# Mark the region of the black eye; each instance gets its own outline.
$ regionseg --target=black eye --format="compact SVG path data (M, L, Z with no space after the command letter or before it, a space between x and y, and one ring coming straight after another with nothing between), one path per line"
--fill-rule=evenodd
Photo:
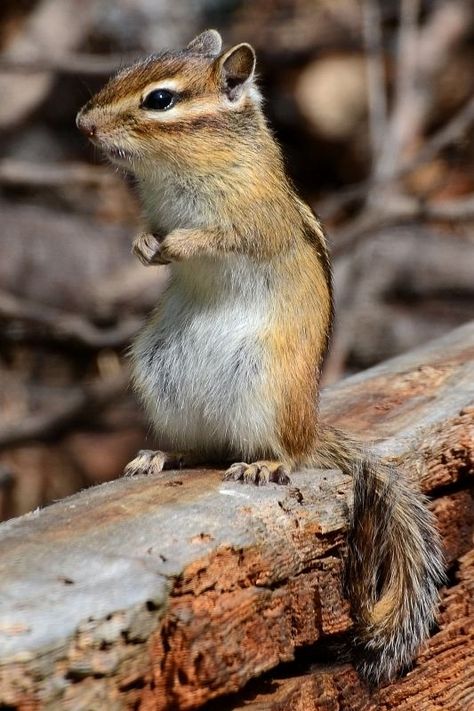
M153 110L166 110L170 108L175 104L176 98L176 94L170 90L164 89L155 89L145 96L141 104L142 108Z

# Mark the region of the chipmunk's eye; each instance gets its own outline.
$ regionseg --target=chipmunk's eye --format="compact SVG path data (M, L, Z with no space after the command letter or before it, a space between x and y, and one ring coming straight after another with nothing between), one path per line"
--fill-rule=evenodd
M155 89L145 96L141 104L142 108L153 110L166 110L171 108L175 104L176 98L176 94L168 89Z

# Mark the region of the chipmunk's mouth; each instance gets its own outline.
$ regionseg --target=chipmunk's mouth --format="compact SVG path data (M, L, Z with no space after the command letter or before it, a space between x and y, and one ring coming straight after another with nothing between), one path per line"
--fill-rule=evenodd
M133 158L133 153L97 135L89 136L89 140L108 158L112 161L118 163L124 163L122 162L130 163Z
M106 145L102 144L100 147L109 158L116 161L125 161L130 162L133 158L133 154L129 151L117 146L111 145Z

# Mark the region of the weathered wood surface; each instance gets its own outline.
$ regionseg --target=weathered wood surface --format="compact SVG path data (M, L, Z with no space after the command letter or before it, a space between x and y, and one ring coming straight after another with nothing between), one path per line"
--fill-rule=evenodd
M461 558L456 584L445 592L439 620L440 630L431 638L417 661L416 667L402 679L370 694L350 665L316 665L306 674L297 674L284 678L276 676L269 681L259 684L260 688L246 693L247 700L225 701L214 708L218 711L386 711L393 709L399 711L468 711L474 708L474 549Z
M150 478L120 480L90 489L50 507L0 525L0 702L18 709L194 709L214 698L240 690L250 680L294 657L295 649L316 643L317 650L350 629L350 615L340 587L350 481L338 472L305 471L293 475L290 488L273 485L260 490L222 481L217 470L169 472ZM430 493L451 564L472 548L472 502L468 488L474 440L474 323L426 347L342 382L324 393L323 410L326 418L365 438L377 439L377 449L401 464ZM406 698L414 709L465 709L465 699L472 699L472 651L465 642L474 627L472 606L468 599L472 578L468 556L459 568L460 580L446 591L441 632L435 635L411 675L379 692L381 705L373 708L402 708ZM223 698L210 705L216 709L363 709L369 697L350 666L323 666L300 679L276 680L271 693L251 691L237 700ZM410 685L415 679L420 689L418 698Z

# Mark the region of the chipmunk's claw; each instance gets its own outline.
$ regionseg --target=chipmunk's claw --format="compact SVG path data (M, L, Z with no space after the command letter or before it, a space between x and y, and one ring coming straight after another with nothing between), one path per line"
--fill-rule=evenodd
M265 485L271 482L283 485L287 485L291 483L289 475L290 472L288 467L280 462L276 461L263 460L248 464L244 462L236 463L232 465L228 468L223 477L225 481L240 481L243 483L258 485Z
M162 243L157 235L150 233L142 233L135 238L132 247L132 252L144 266L151 266L159 264L166 264L170 262L161 255Z
M181 469L184 465L184 455L175 453L170 453L157 450L140 450L135 458L130 462L126 466L123 473L123 477L134 477L140 475L149 475L156 474L165 469Z

